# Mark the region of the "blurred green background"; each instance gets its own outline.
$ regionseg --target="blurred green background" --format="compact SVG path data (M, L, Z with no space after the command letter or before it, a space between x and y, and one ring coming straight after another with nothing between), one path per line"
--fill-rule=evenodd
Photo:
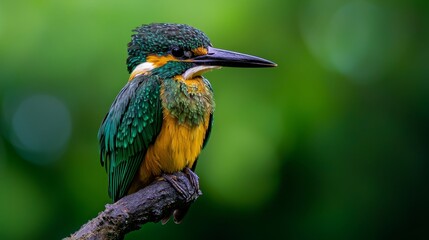
M428 193L429 168L428 139L429 101L429 26L428 1L337 0L327 1L306 0L170 1L123 1L89 0L59 1L37 0L29 1L1 0L0 5L0 239L58 239L68 236L105 207L110 201L107 195L107 177L99 162L97 136L98 128L113 99L128 79L125 63L126 49L132 29L144 23L159 22L186 23L202 30L210 37L214 46L264 57L279 64L275 69L224 69L205 74L214 87L217 106L214 126L210 142L202 154L197 170L204 195L196 202L182 224L147 224L140 230L128 235L126 239L262 239L427 239L429 226Z

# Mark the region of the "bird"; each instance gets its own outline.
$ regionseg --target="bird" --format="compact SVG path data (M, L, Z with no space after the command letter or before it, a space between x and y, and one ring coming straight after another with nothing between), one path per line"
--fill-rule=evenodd
M212 86L208 80L201 75L205 72L223 67L233 67L256 68L277 66L274 62L254 56L226 50L214 48L206 34L195 28L185 24L163 23L142 24L134 30L127 48L128 55L126 62L128 71L130 75L128 81L118 94L104 118L98 132L98 139L100 147L100 163L104 166L108 176L108 193L114 202L147 186L157 179L164 176L172 183L173 178L167 178L168 174L180 171L187 173L194 184L198 184L198 178L194 173L199 155L208 142L213 125L215 105ZM174 221L179 224L187 210L174 212Z

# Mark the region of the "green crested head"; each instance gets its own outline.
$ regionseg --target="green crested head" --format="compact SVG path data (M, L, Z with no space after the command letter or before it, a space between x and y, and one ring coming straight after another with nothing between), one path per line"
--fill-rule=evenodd
M190 58L199 53L193 53L198 49L203 48L205 49L211 45L209 38L201 31L190 26L183 24L152 23L152 24L143 25L135 29L131 41L128 45L128 56L127 63L128 71L131 73L139 64L147 62L149 56L158 57L166 57L162 60L152 58L151 60L155 62L158 60L159 64L160 65L166 61L175 58L182 59Z

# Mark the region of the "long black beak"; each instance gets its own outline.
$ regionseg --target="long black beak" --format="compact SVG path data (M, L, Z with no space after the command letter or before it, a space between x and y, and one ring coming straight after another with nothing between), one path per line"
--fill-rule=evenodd
M275 63L265 59L254 56L249 55L231 51L209 47L208 48L208 53L205 55L198 56L194 58L190 59L190 61L198 65L221 66L234 67L255 68L270 67L274 67L278 65Z

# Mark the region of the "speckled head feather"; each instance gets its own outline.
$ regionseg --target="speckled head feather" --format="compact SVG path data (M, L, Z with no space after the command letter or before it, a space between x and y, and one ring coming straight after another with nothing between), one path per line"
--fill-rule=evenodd
M165 55L170 54L173 47L179 47L186 51L190 51L199 47L206 47L211 46L209 38L201 31L190 26L183 24L152 23L152 24L143 25L135 29L131 41L128 45L128 50L127 67L130 74L138 64L145 62L146 58L149 54Z

